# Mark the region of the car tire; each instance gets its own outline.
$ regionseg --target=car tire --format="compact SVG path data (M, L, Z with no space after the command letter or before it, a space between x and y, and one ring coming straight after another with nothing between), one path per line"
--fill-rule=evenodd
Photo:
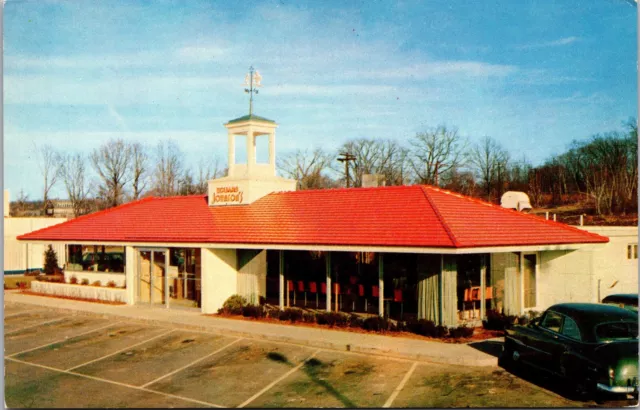
M498 359L498 365L506 369L515 367L517 362L514 358L514 354L518 355L517 350L515 350L513 346L513 342L510 342L509 339L505 339L505 341L503 345L503 349Z

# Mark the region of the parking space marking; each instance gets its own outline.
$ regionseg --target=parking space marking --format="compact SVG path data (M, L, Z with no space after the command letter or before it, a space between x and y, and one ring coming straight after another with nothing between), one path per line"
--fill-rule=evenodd
M10 318L22 315L35 312L43 311L46 309L31 309L25 311L19 312L4 316L4 319Z
M175 329L173 329L151 338L135 344L119 350L98 358L79 365L74 366L70 368L66 369L66 371L70 371L104 359L130 349L149 342L167 335L175 331Z
M303 343L299 343L275 340L257 336L242 336L248 339L262 341L267 341L271 343L287 345L299 347L304 347L315 348L322 352L338 352L350 355L353 355L369 357L377 357L399 362L407 362L411 363L416 362L416 359L388 356L383 353L378 353L372 352L370 353L347 350L343 350L334 348L323 348L310 345ZM225 335L221 332L202 330L196 330L185 327L180 329L191 332L218 335ZM441 362L435 362L424 360L420 360L421 363L442 364ZM451 364L451 366L466 366L461 364Z
M382 407L387 408L391 407L391 406L398 395L402 390L417 366L419 362L414 362L413 364L404 377L401 381L397 388L393 391L391 395Z
M220 352L240 341L245 339L243 338L239 338L235 340L220 348L215 351L184 366L169 373L147 383L140 387L145 388L163 379L179 372Z
M65 341L89 334L103 329L114 326L122 322L123 321L119 321L94 329L93 329L83 333L62 339L39 346L15 353L4 357L7 358L11 358L18 355L25 353L43 348L54 344L61 343Z
M88 375L75 372L58 369L51 367L38 364L32 363L9 357L5 357L5 359L19 363L36 367L38 367L52 371L71 375L120 386L134 389L173 398L217 408L224 408L224 406L218 405L181 396L161 392L123 383Z
M45 325L51 323L59 322L64 320L68 318L68 315L67 317L59 318L54 319L28 326L18 329L10 331L5 333L5 335L7 335L36 327Z
M275 386L276 384L285 379L305 365L308 361L315 357L322 349L318 349L301 363L271 383L254 395L241 404L236 407L241 408L246 406L263 394Z

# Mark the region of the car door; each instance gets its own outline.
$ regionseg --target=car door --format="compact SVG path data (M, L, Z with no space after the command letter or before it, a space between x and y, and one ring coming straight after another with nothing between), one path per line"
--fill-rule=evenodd
M531 346L534 352L534 365L553 371L557 371L559 367L557 360L562 351L564 351L564 338L561 333L564 317L561 313L550 310L547 311L540 321L536 338L532 341Z

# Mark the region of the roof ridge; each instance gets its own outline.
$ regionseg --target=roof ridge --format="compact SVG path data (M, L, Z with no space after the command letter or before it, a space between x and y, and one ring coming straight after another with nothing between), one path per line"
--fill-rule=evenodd
M587 231L559 222L544 219L533 214L519 212L509 208L505 208L501 206L482 200L440 188L426 185L424 187L449 195L455 196L468 201L477 203L481 205L489 206L497 210L511 214L520 215L539 222L545 223L550 226L559 227L574 232L584 233L598 239L605 239L609 241L607 237Z
M453 233L450 229L448 225L445 221L443 217L433 202L425 189L424 190L425 186L419 186L420 191L421 190L427 201L433 210L445 231L449 237L455 248L462 247L462 244L458 242Z
M268 195L294 194L293 193L299 194L301 193L318 192L324 192L349 191L358 192L375 190L379 190L404 189L408 189L415 188L419 185L391 185L389 186L365 187L350 187L322 188L308 189L292 191L280 191L272 192Z
M95 212L79 216L58 224L53 225L46 227L33 231L17 236L18 241L25 236L44 232L52 228L57 227L61 225L65 225L69 226L90 218L103 215L113 211L122 209L127 208L132 206L143 202L147 202L152 200L157 199L157 197L149 196L130 202L125 203L118 206L105 209Z

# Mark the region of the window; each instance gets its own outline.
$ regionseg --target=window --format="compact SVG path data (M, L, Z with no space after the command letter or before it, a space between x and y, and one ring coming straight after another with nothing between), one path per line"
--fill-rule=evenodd
M536 307L536 254L529 254L524 256L523 260L524 266L523 265L524 280L524 308L532 308Z
M575 321L570 318L565 316L564 323L562 329L562 334L572 339L581 340L581 336L580 331Z
M121 246L89 245L67 245L68 260L66 269L70 271L89 271L100 272L121 273L125 272L125 248Z
M638 257L638 245L636 244L628 244L627 249L627 259L631 260L632 259L637 259Z
M638 336L638 327L637 323L627 322L615 322L613 323L607 323L599 325L595 329L598 340L604 342L618 340L623 340L636 339Z
M559 333L561 328L562 320L562 316L555 312L551 311L547 311L547 312L542 321L540 326L549 330Z

